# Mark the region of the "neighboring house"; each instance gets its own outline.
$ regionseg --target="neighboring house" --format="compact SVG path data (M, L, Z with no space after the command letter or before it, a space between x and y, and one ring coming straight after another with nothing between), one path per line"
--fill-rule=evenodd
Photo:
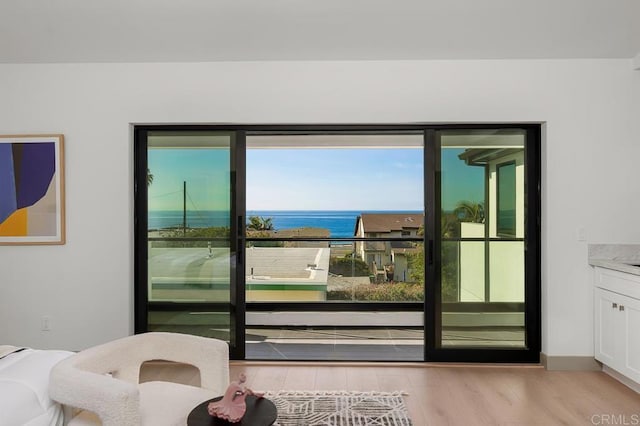
M461 301L504 302L524 302L524 212L525 208L524 177L524 148L513 147L468 149L458 156L466 165L485 167L486 207L486 223L461 223L460 235L461 237L459 257L459 295ZM485 240L484 244L477 242L478 237ZM463 241L473 237L476 241Z
M369 242L355 242L355 251L357 256L368 264L377 281L406 281L409 276L408 264L406 255L417 250L411 242L395 241L371 241ZM365 238L388 238L417 237L419 228L424 224L424 214L394 213L362 213L357 219L354 233L354 237Z
M485 167L487 171L486 175L489 201L485 204L488 208L487 215L489 219L489 236L493 238L498 237L524 238L524 147L506 147L501 149L493 148L467 149L458 157L468 165Z

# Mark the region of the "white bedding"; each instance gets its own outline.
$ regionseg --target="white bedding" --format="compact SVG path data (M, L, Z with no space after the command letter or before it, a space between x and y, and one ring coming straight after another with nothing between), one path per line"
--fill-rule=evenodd
M52 350L43 350L25 349L20 351L11 353L0 359L0 426L59 426L63 424L63 414L62 407L50 399L48 395L49 373L52 367L61 360L71 355L72 352Z

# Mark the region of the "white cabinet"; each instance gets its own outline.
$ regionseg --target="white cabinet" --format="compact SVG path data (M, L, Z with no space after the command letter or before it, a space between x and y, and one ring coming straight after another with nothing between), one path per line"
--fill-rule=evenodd
M616 371L636 382L640 383L640 276L596 267L595 310L595 358Z
M618 324L621 316L618 313L619 295L601 288L595 288L595 358L603 363L612 367L616 364L617 357L616 354L620 352L619 346L622 340L622 334L617 331L621 329Z

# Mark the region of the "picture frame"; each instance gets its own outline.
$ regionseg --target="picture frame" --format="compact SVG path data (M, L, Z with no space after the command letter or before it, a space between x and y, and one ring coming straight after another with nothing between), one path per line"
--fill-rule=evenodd
M22 245L65 244L64 150L64 136L60 134L47 134L43 135L0 135L0 245Z

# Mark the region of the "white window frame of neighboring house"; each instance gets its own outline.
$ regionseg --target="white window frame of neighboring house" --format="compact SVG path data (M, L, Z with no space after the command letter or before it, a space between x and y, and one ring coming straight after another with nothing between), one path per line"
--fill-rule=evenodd
M517 224L516 220L517 214L517 197L516 193L513 194L514 202L514 216L513 229L506 231L502 228L500 228L500 181L500 170L504 167L513 166L514 170L514 180L516 177L517 163L515 160L511 160L495 165L496 175L496 201L495 205L496 211L496 220L495 224L496 228L496 235L503 237L516 237L517 231Z

